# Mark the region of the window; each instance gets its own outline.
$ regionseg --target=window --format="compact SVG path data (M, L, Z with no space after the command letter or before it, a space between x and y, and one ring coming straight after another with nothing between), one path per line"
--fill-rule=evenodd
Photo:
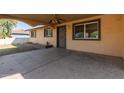
M31 31L31 36L32 38L36 38L36 31Z
M53 35L52 30L53 29L48 28L50 29L46 28L48 29L44 29L44 37L52 37L52 33Z
M84 38L84 25L78 25L80 26L76 26L75 31L75 38L77 39Z
M76 40L100 40L100 20L98 19L99 20L89 21L90 22L77 23L73 25L73 39Z

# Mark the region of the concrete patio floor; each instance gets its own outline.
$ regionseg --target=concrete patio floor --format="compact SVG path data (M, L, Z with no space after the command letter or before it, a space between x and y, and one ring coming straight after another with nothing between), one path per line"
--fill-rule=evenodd
M20 78L29 79L111 79L118 78L116 79L124 78L124 60L120 58L116 57L100 55L89 53L83 52L79 52L62 49L52 48L50 49L35 50L33 51L27 52L14 54L3 56L0 57L0 78L7 79L5 78L18 79L22 79Z

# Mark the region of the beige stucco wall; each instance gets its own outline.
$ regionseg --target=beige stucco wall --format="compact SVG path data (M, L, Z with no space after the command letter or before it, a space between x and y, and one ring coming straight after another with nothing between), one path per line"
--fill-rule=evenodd
M124 48L123 48L124 44L122 44L122 38L124 34L123 35L122 32L122 16L124 15L107 14L103 15L98 16L85 19L74 21L66 23L67 28L66 35L66 48L68 49L80 51L92 52L95 53L108 55L117 56L124 56ZM101 20L101 40L99 41L83 40L72 40L72 24L78 22L86 21L96 19L97 19L100 18ZM51 38L44 38L44 33L43 29L39 29L37 32L37 38L35 39L31 38L30 40L37 43L46 44L46 40L47 41L51 42L55 47L56 45L56 30L53 31L53 37ZM60 25L64 25L66 24L62 24ZM123 37L123 41L124 43L124 39ZM123 32L124 33L124 29ZM123 53L122 51L123 50Z
M122 55L124 59L124 29L123 31L123 55Z
M105 14L107 15L103 15L95 17L84 19L80 20L67 23L66 22L67 28L67 49L70 49L80 51L84 51L96 53L108 55L118 56L122 56L121 50L122 48L122 41L121 37L122 39L121 24L120 26L121 22L121 15L113 15ZM86 21L96 19L99 18L101 19L101 41L97 41L85 40L72 40L72 23L80 22L82 21Z
M124 29L123 31L123 59L124 57Z
M123 31L122 36L122 45L123 43L122 50L122 55L124 59L124 14L122 17L122 33Z
M123 55L122 55L124 59L124 40L123 42ZM123 33L123 41L124 39L124 31Z
M46 45L47 40L49 42L56 47L56 30L53 30L53 37L44 37L44 29L42 28L38 29L36 31L36 38L30 38L30 42L44 44L42 45Z

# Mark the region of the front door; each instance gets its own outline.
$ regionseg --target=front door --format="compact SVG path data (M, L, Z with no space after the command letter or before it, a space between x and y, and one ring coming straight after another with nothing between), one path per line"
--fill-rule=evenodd
M66 26L61 26L57 27L57 47L60 48L66 48Z

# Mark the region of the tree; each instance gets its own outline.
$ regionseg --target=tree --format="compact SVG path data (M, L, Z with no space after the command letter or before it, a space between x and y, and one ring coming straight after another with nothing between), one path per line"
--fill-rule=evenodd
M12 29L15 27L16 27L17 21L8 19L1 19L0 22L0 37L4 39L7 37L9 37L11 34Z

